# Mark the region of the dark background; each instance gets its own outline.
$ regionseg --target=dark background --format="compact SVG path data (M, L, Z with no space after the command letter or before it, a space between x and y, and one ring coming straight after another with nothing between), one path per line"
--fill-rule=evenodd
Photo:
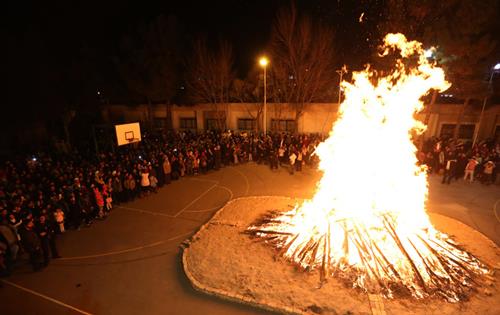
M18 80L12 80L9 92L14 94L16 102L28 96L30 90L41 90L41 85L49 83L27 77L43 73L49 78L57 75L58 70L70 67L72 63L78 63L82 53L92 56L92 65L99 74L103 85L102 90L106 87L111 101L125 101L123 87L112 66L111 59L115 54L120 40L123 36L143 26L160 15L174 15L183 29L184 40L188 41L203 34L212 43L220 39L226 39L233 45L237 75L243 78L256 63L256 59L260 53L265 52L273 20L277 9L290 4L289 0L243 0L195 1L191 0L179 1L128 1L51 1L47 2L35 1L16 1L7 3L7 17L4 21L5 29L4 39L7 43L7 63ZM338 63L358 67L367 62L370 45L378 40L373 37L373 27L380 16L376 9L380 1L366 1L314 0L297 2L298 10L333 26L336 31L336 42L338 49ZM364 23L359 23L358 18L365 11ZM57 100L57 94L51 97Z
M82 125L97 122L100 107L103 103L136 104L144 101L134 97L113 63L113 58L119 53L120 43L124 37L146 26L160 16L175 17L178 22L181 35L175 45L183 48L183 57L189 55L189 44L198 37L205 36L209 45L216 46L220 38L226 40L233 45L236 74L242 79L257 68L257 58L266 51L277 10L290 5L291 0L284 0L150 1L10 1L4 4L4 16L1 21L2 55L5 93L2 101L1 130L10 130L31 122L44 120L50 123L54 117L53 129L60 134L61 114L75 104L83 104L80 115ZM334 42L336 52L335 61L339 68L346 63L351 70L358 69L369 63L382 36L378 26L387 19L387 0L299 0L294 2L300 15L307 15L332 27L335 33ZM496 23L496 40L500 42L500 23ZM500 80L494 80L497 87ZM180 81L179 88L184 84Z

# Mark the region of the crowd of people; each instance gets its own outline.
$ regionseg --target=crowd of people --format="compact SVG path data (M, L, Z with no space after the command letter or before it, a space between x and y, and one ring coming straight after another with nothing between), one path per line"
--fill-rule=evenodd
M17 263L22 252L26 253L34 271L40 270L49 264L51 258L60 258L55 238L69 230L89 226L96 220L104 220L116 205L155 193L159 188L183 177L201 174L227 166L251 161L268 164L273 170L284 164L292 174L302 169L303 164L317 164L317 159L312 153L322 138L318 135L291 135L277 132L266 136L246 133L212 132L197 134L186 132L173 132L153 135L145 135L140 143L119 147L113 152L101 153L94 157L82 156L75 152L71 154L55 154L43 153L4 162L0 167L0 273L9 274Z
M495 183L500 167L500 144L493 141L484 141L473 146L451 139L434 138L427 140L418 156L420 163L427 165L428 169L431 174L437 174L442 175L442 184L449 184L454 180L462 179L471 183L477 181L483 184L488 185Z
M302 169L303 165L316 165L319 159L313 154L316 147L323 139L320 135L293 135L282 133L270 134L266 136L251 133L209 132L198 134L187 132L170 132L144 136L142 142L115 148L114 152L101 153L94 157L82 156L75 152L71 154L55 154L41 153L4 162L0 167L0 274L9 274L17 263L22 253L26 253L33 269L37 271L48 265L51 259L60 257L57 249L56 238L68 230L89 226L96 220L104 220L110 213L115 205L143 197L156 192L159 188L183 177L206 173L225 166L248 162L265 163L273 170L285 166L291 174ZM477 180L485 184L495 183L500 163L500 145L492 142L484 142L472 147L450 140L432 138L425 142L418 154L419 162L427 165L429 172L442 175L442 182L448 184L461 178L470 182Z

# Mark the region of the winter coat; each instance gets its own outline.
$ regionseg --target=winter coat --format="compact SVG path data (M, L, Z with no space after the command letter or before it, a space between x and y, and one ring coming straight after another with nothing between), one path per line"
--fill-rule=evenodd
M141 175L141 186L144 187L148 187L150 186L149 173L147 172L143 172Z
M123 191L123 187L122 182L117 176L112 182L112 188L114 192L118 192L118 193Z
M135 190L136 186L136 183L134 179L126 179L125 182L125 189L130 190Z
M48 239L52 238L55 233L55 231L51 224L47 221L43 224L40 223L35 226L35 229L41 239ZM45 233L44 235L40 235L43 233Z
M24 227L20 229L21 239L23 247L27 252L31 253L39 251L41 247L41 242L39 237L36 232L32 229L29 230Z
M170 174L171 172L172 171L170 162L167 160L166 159L163 163L163 170L164 174Z
M97 189L99 188L94 188L94 192L96 203L99 206L104 206L104 201L103 196L99 190Z

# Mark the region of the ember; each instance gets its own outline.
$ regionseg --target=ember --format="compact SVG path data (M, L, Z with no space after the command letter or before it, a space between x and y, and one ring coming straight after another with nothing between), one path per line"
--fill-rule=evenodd
M407 41L403 34L389 34L384 38L383 56L393 51L399 54L391 74L379 77L369 69L353 73L353 83L342 82L346 97L339 109L339 118L332 128L329 138L319 145L316 151L321 160L320 167L323 174L313 198L284 213L273 213L248 228L247 232L272 244L279 249L281 255L307 270L319 269L322 282L330 276L337 276L353 286L371 293L380 293L387 297L398 295L410 295L417 298L439 295L451 302L463 301L489 269L472 255L463 250L446 235L434 229L425 211L428 188L425 168L417 165L416 148L411 139L411 132L421 133L426 127L414 117L423 107L422 96L432 89L443 91L449 87L442 69L429 62L419 41ZM366 157L367 152L379 152L374 156ZM415 66L407 66L413 62Z

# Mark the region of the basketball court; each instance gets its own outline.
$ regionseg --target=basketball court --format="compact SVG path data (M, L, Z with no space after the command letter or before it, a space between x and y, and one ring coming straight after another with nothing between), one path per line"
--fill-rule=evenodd
M22 263L11 277L1 280L0 301L9 301L1 314L257 314L261 311L205 296L194 291L186 279L179 260L179 246L207 221L220 207L233 198L256 195L278 195L302 198L310 197L320 173L308 168L291 176L284 167L278 171L271 171L267 166L251 163L244 165L229 167L203 175L193 176L176 181L148 197L115 207L108 219L94 223L91 227L69 232L58 238L58 245L63 259L53 260L49 266L41 272L33 273L26 262ZM462 221L483 233L500 245L500 197L499 185L485 186L478 183L469 184L461 181L443 186L437 177L431 177L429 209Z

